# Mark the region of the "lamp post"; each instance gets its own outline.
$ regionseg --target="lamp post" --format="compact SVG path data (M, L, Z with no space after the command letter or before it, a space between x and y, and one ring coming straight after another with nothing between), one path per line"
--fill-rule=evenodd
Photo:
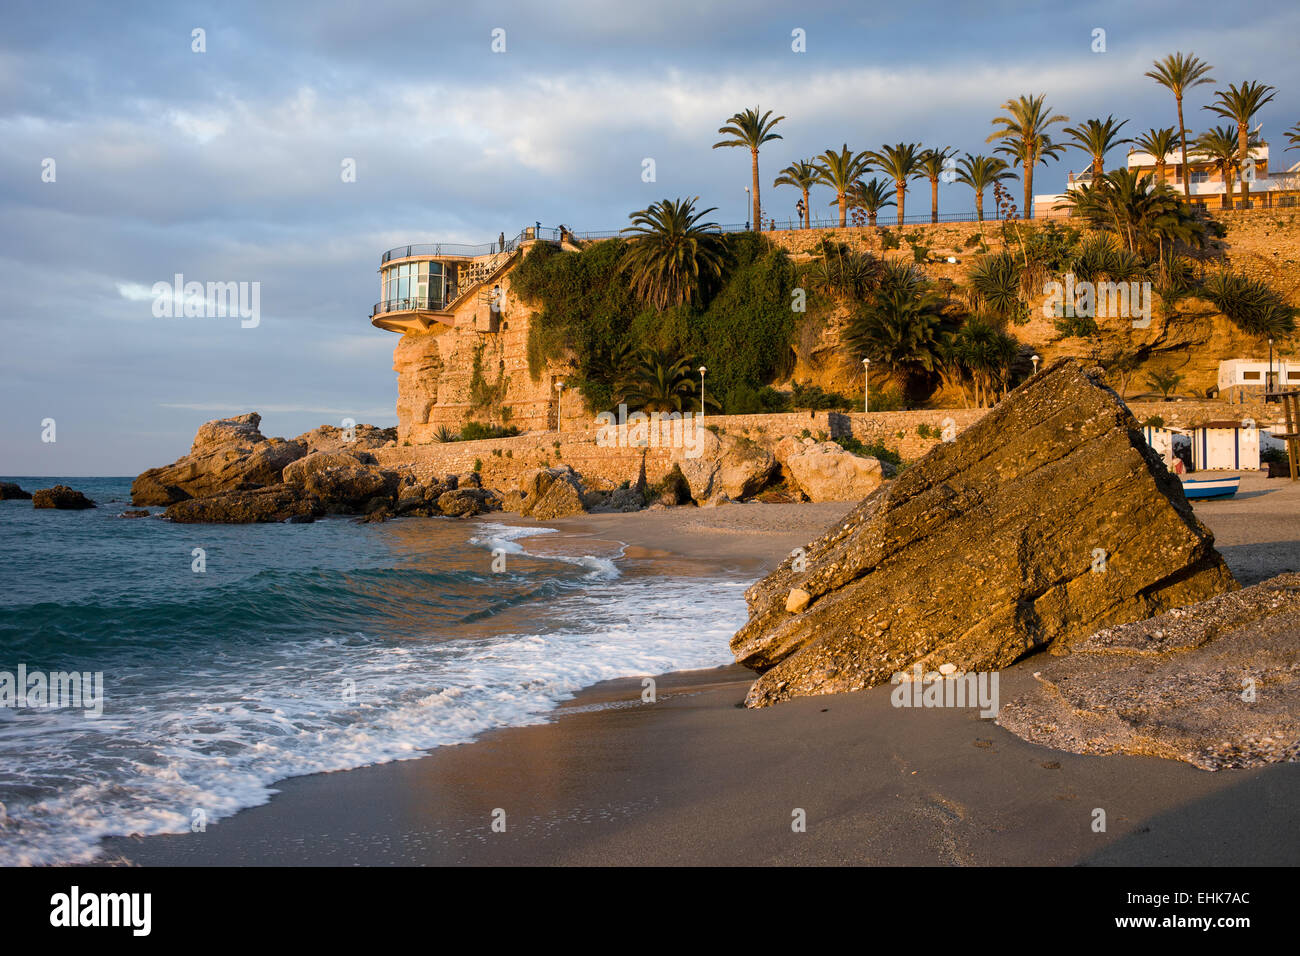
M561 380L556 382L555 387L557 391L557 433L562 431L562 392L565 387L565 383Z
M870 362L869 358L863 358L864 374L864 413L869 413L869 366Z
M700 417L702 420L705 416L705 400L704 377L707 370L705 366L701 365L698 370L701 378L700 397L701 406L700 413Z
M1031 356L1031 360L1033 364L1034 375L1036 375L1039 362L1041 360L1039 355L1035 353Z
M746 185L744 188L746 195L746 212L745 214L746 228L749 229L749 215L752 207L750 201L750 186Z
M1269 337L1269 362L1268 379L1266 383L1266 387L1265 402L1270 401L1268 393L1274 390L1273 383L1273 348L1274 340Z

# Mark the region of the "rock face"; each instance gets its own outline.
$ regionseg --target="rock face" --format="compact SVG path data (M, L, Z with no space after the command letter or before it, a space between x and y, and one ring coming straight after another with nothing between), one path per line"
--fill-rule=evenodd
M33 508L40 509L82 510L96 507L95 502L89 499L81 492L60 484L48 489L41 489L28 496L33 502Z
M363 452L317 452L289 463L283 470L283 482L299 487L306 493L317 496L328 510L339 512L349 512L359 509L374 497L391 497L397 489L398 477L395 473L382 471L371 456Z
M183 500L280 483L284 467L307 454L307 447L300 442L265 438L259 430L261 418L256 412L205 423L197 431L190 454L167 466L146 470L132 484L132 503L136 505L168 505Z
M18 484L11 482L0 482L0 500L32 500L32 495L21 488Z
M789 437L778 443L776 457L808 499L813 502L858 501L879 487L886 477L879 459L856 456L832 441L816 443L812 440Z
M1050 658L1035 675L1040 688L1001 707L997 722L1028 741L1075 753L1148 755L1181 760L1205 770L1300 761L1300 574L1285 574L1251 587L1143 621L1104 629L1072 645L1067 656Z
M775 471L777 462L774 455L751 440L730 435L719 435L704 428L698 437L698 455L690 458L683 449L674 453L672 461L685 480L691 499L698 503L714 500L724 495L729 498L738 499L749 497L761 490Z
M291 484L277 484L270 487L226 492L203 498L193 498L170 505L164 514L166 518L179 523L261 523L286 521L295 518L313 517L325 513L324 505L318 498Z
M1065 359L1043 370L952 443L940 444L919 462L865 499L830 531L746 592L751 618L730 642L738 662L763 672L746 697L750 707L794 697L856 690L883 682L918 662L928 671L950 662L963 671L995 670L1046 644L1068 646L1107 625L1127 623L1238 588L1214 546L1212 536L1193 514L1177 481L1143 440L1138 422L1096 373ZM808 592L810 602L797 614L786 609L793 589Z
M349 441L349 433L342 428L330 425L324 425L298 436L294 441L304 446L308 454L319 452L362 452L385 446L388 442L396 440L397 428L382 428L366 424L360 424L350 428L351 437Z

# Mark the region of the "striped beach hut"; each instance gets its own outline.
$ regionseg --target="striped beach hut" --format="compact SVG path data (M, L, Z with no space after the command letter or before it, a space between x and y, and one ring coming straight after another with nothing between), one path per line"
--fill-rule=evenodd
M1253 422L1247 421L1224 420L1207 422L1194 426L1191 430L1193 467L1197 470L1228 470L1237 471L1258 470L1260 466L1260 430Z

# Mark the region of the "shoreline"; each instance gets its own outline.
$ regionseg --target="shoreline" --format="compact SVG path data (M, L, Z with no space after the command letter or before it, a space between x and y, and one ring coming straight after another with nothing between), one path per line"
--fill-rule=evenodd
M740 706L754 674L736 665L657 675L657 702L643 704L641 677L594 684L555 709L546 723L487 731L468 744L438 748L414 759L281 780L271 801L211 824L206 833L109 838L96 865L611 864L784 864L977 865L1084 864L1259 865L1300 863L1300 848L1275 838L1300 826L1300 764L1210 773L1173 761L1147 757L1074 755L1028 743L971 710L899 710L891 706L888 685L852 694L798 699L753 712ZM487 521L557 529L529 540L563 546L583 539L624 542L620 563L682 574L727 568L759 577L853 506L841 505L746 505L576 517L545 522L489 515ZM1195 506L1243 585L1300 566L1300 543L1292 531L1300 487L1248 476L1239 499ZM1003 701L1030 686L1034 657L1002 671ZM1106 810L1108 832L1092 832L1093 811ZM795 809L806 811L807 833L790 829ZM493 810L505 811L506 832L493 832Z

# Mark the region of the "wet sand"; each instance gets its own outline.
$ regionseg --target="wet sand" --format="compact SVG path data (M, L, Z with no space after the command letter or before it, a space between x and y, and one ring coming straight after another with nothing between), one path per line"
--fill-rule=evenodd
M416 760L284 781L271 802L210 825L205 833L107 841L104 858L145 865L588 864L1296 865L1300 852L1300 764L1210 773L1159 758L1071 755L1027 743L970 710L894 708L888 686L848 695L801 699L756 712L740 708L751 674L735 666L659 676L655 703L643 702L640 678L608 682L584 691L545 725L494 731L465 746L442 748ZM556 548L584 539L625 543L624 562L740 568L756 577L836 520L850 505L729 505L720 508L581 517L552 523ZM1243 584L1300 567L1300 485L1248 475L1238 499L1195 506ZM1002 672L1000 691L1004 702L1029 685L1033 658ZM1098 809L1105 814L1105 832L1095 830ZM804 833L792 828L802 810Z

